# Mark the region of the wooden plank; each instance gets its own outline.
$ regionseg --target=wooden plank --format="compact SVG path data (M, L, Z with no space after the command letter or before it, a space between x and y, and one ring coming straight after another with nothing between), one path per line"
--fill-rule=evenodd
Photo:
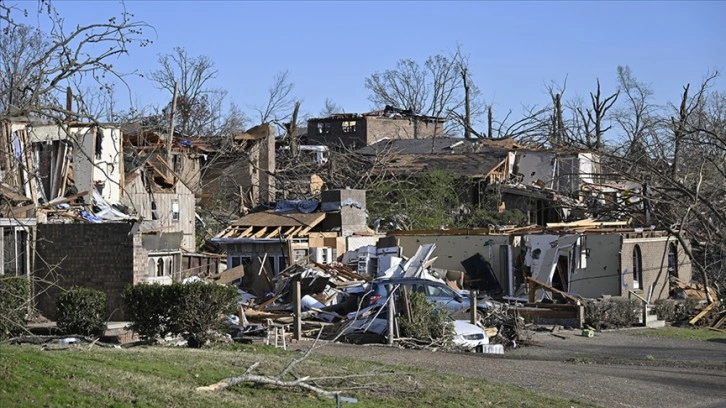
M261 238L266 232L268 228L266 227L262 227L258 232L252 235L252 238Z
M84 196L88 194L88 191L84 191L67 197L61 198L54 200L51 201L38 207L39 208L49 208L53 206L74 201L79 198Z
M689 321L689 324L693 325L706 315L715 307L720 303L719 301L715 301L710 304L702 311Z
M528 281L538 287L540 287L551 292L559 294L565 298L579 305L580 303L579 299L572 296L567 293L552 287L531 277L527 277ZM530 303L534 303L534 292L531 286L530 287L529 299Z
M281 228L282 227L277 227L268 234L266 234L265 238L272 238L276 237L280 234Z

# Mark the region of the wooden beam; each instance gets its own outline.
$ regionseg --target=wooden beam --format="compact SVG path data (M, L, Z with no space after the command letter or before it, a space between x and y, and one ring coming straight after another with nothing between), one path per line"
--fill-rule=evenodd
M572 296L567 293L548 285L533 278L526 277L530 284L530 289L529 298L530 302L534 302L534 292L532 289L532 285L537 286L535 287L540 287L551 292L559 294L566 299L571 301L578 305L580 304L580 300Z
M251 238L261 238L266 232L268 228L266 227L262 227L259 231L251 236Z
M711 303L702 311L689 321L689 324L693 325L706 315L715 307L720 303L719 301L715 301Z
M279 235L281 230L281 227L277 226L279 227L276 228L271 232L264 237L266 238L273 238Z
M38 207L39 208L49 208L53 206L74 201L75 200L88 194L88 191L84 191L67 197L61 198L54 200L51 201Z

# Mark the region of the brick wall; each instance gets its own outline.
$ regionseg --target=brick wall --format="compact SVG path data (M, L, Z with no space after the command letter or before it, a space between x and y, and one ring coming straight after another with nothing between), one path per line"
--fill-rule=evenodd
M45 281L36 284L36 306L43 315L52 320L56 317L55 302L62 290L75 286L80 286L100 290L107 294L107 312L110 320L117 321L124 320L121 295L126 286L134 282L134 253L139 251L140 245L135 248L133 235L129 235L132 226L127 223L100 223L98 224L38 224L37 229L37 237L35 267L35 276ZM142 267L140 261L136 268Z
M368 116L353 118L334 118L314 119L308 120L308 128L307 143L317 145L342 145L349 148L360 148L374 143L384 138L397 139L414 139L414 129L415 123L413 119ZM435 131L438 136L442 136L445 126L441 123L436 124L429 121L418 121L418 133L417 138L421 139L433 137ZM349 128L345 132L343 123L355 122L355 131ZM323 133L319 132L318 127L320 123L323 127Z
M649 286L654 285L652 300L667 298L670 290L669 275L673 274L685 282L690 282L692 278L692 271L690 261L682 247L674 237L659 237L657 238L638 238L624 239L621 252L621 269L623 276L623 296L628 296L628 289L634 289L633 271L635 258L634 253L637 245L640 255L642 274L642 282L636 292L647 297ZM673 271L669 271L669 258L668 253L671 248L675 251L676 257Z

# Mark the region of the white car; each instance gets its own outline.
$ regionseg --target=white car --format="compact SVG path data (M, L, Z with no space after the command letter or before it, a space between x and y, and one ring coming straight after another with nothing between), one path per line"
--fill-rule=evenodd
M355 318L355 313L352 314L350 322L342 329L344 336L349 339L363 339L367 342L378 340L383 341L387 335L388 331L388 323L386 319L379 314L376 318L375 313L371 315L363 317L364 311L371 311L375 306L363 310L358 314L359 318ZM465 320L452 320L454 331L454 336L451 342L458 348L473 351L483 352L489 344L489 340L484 329Z

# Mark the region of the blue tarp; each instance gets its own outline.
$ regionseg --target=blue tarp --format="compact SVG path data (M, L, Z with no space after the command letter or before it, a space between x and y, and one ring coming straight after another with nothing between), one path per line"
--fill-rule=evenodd
M319 203L318 201L300 200L286 200L277 202L275 212L280 213L291 212L296 211L302 213L313 213L318 209Z

